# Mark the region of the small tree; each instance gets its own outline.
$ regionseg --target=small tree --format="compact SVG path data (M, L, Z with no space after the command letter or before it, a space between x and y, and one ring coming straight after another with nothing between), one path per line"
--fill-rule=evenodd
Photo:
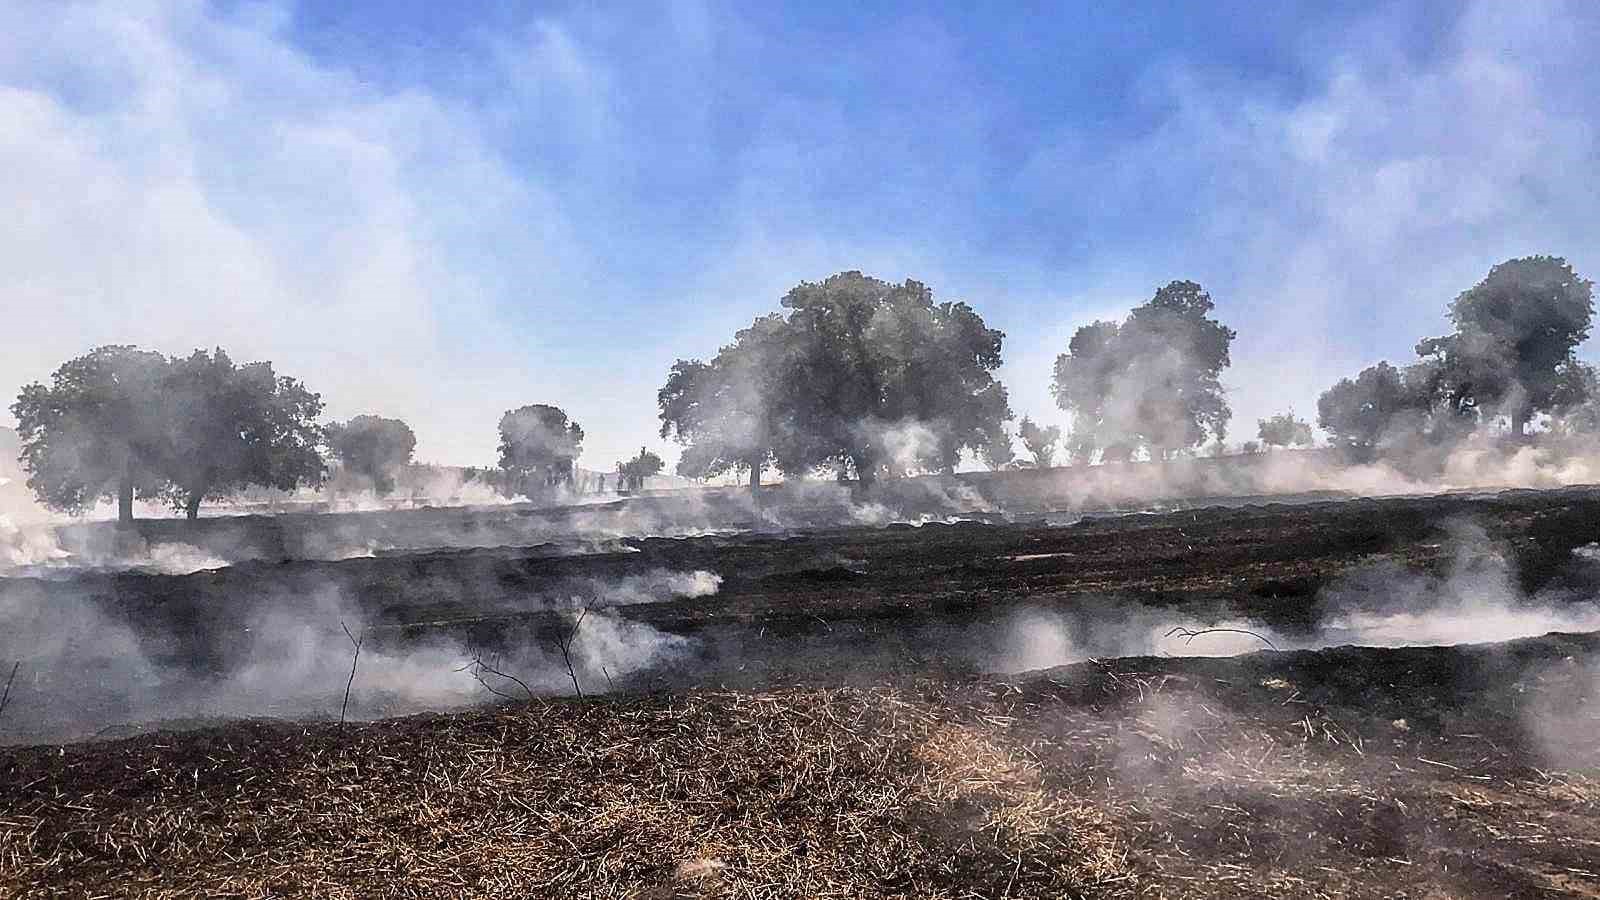
M664 465L663 460L656 454L641 447L639 454L631 460L617 463L617 473L619 482L629 491L642 490L646 479L659 473Z
M1055 453L1061 437L1061 430L1058 426L1040 427L1025 415L1019 423L1019 435L1027 452L1032 455L1035 468L1048 468L1052 466Z
M385 495L394 490L396 474L411 461L416 442L413 430L402 420L362 414L344 423L334 423L327 428L328 444L333 454L348 470L371 480L376 494Z
M1258 436L1262 444L1268 447L1310 446L1314 442L1310 423L1295 417L1292 410L1258 421Z
M157 398L167 362L160 354L127 346L102 346L63 364L53 373L50 386L35 382L24 387L11 410L17 420L22 452L19 460L28 473L27 484L44 506L77 515L103 497L117 499L119 522L125 525L132 521L134 496L154 497L164 489L163 467L166 435Z
M584 433L578 423L569 421L566 412L555 406L534 404L507 411L499 422L499 465L506 473L511 493L533 496L573 482L576 461L580 453Z

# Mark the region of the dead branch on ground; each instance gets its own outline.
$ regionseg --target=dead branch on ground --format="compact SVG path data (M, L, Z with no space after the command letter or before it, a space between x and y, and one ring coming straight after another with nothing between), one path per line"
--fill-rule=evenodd
M356 672L362 645L364 641L364 636L358 637L352 633L346 624L341 620L341 627L351 642L354 649L351 668L341 708L340 724L342 728L345 723L347 710L351 689Z
M3 695L0 695L0 717L3 717L5 709L8 704L13 683L21 662L19 659L14 664L7 681L4 690Z
M558 631L555 642L561 653L566 671L574 686L576 696L580 698L584 697L570 653L570 649L577 636L583 622L590 609L586 606L580 609L570 629L564 632Z
M484 673L512 682L521 688L529 700L537 699L535 693L529 685L518 677L498 668L498 659L493 663L486 662L480 653L474 652L471 661L456 671L469 671L483 688L493 694L504 699L513 700L517 698L497 688L484 678Z
M1166 634L1167 638L1181 636L1186 638L1186 644L1190 643L1194 638L1213 633L1233 633L1247 635L1262 641L1272 650L1277 651L1278 649L1272 641L1260 634L1250 630L1227 627L1216 627L1193 630L1183 626L1176 626Z

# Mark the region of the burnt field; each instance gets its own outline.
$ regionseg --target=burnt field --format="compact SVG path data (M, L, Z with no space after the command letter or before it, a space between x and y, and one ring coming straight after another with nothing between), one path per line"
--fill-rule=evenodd
M717 525L659 499L552 514L509 511L538 526L456 518L442 549L367 546L368 556L320 560L246 549L230 564L184 574L107 567L38 569L0 580L12 630L0 648L21 666L0 730L0 763L0 882L21 893L398 893L515 896L1593 896L1600 888L1598 673L1600 490L1568 489L1372 500L1234 501L1128 515L917 517L918 524L834 527L749 509ZM469 530L497 542L532 536L525 546L463 547ZM227 552L188 531L207 557Z

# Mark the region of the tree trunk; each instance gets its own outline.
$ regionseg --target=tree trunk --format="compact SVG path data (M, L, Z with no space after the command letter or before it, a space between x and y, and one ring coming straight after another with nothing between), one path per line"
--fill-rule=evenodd
M1531 417L1529 413L1525 407L1519 407L1512 415L1511 419L1512 433L1513 436L1519 439L1526 435L1526 426Z
M858 487L861 493L869 491L876 481L877 472L875 464L869 462L863 465L858 461L856 468Z
M128 527L132 525L133 521L134 482L131 471L125 471L120 480L118 490L118 521L119 527Z

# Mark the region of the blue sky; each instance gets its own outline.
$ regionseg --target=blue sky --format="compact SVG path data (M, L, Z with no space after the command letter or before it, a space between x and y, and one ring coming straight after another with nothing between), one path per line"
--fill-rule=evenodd
M1565 255L1589 278L1600 271L1593 219L1600 191L1595 123L1600 83L1590 56L1600 12L1593 4L962 4L849 4L213 3L20 3L0 9L0 161L12 175L0 189L18 224L0 248L0 308L9 338L0 366L4 394L98 342L136 342L172 352L219 344L241 357L271 359L323 392L334 417L372 411L411 420L424 458L457 463L491 462L499 411L531 401L564 405L589 431L584 464L601 469L655 438L654 395L674 357L707 355L796 282L855 267L888 279L919 278L944 296L965 299L1008 335L1005 379L1018 412L1060 422L1048 399L1049 364L1078 324L1123 313L1175 277L1201 281L1239 335L1229 374L1236 441L1253 436L1255 419L1289 406L1306 413L1330 381L1444 329L1443 306L1500 259L1539 251Z

